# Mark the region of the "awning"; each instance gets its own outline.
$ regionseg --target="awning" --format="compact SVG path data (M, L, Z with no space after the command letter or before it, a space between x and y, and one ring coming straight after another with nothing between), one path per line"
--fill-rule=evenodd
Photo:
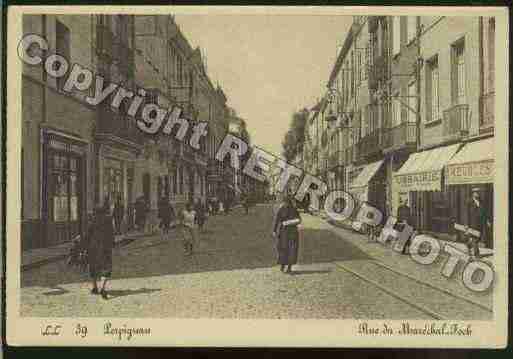
M446 184L450 185L465 184L475 184L492 183L494 178L494 156L495 144L493 136L492 138L469 143L464 146L461 151L456 154L447 164L445 173L446 177Z
M355 188L364 187L368 186L369 183L374 176L380 168L383 162L383 160L382 160L366 165L356 178L352 183L350 187L351 189Z
M446 146L412 154L406 162L394 176L395 180L402 190L409 191L441 191L442 173L443 168L455 154L458 150L461 144L453 144L455 145Z
M373 178L380 168L384 161L382 160L366 165L354 180L350 186L349 191L356 199L362 202L368 201L368 195L369 193L368 188L369 182L371 182Z

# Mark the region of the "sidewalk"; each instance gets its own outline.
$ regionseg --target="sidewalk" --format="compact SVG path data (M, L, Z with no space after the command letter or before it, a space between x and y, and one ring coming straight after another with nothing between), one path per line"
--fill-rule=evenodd
M46 264L64 259L68 256L72 243L70 242L65 243L50 247L27 250L22 252L21 265L21 271L24 271L38 267ZM122 235L115 236L115 246L120 246L129 243L134 240L141 237L149 236L151 234L145 234L138 231L132 231Z
M448 240L441 239L426 233L424 234L422 233L418 236L425 236L429 237L434 238L439 242L442 248L446 245L456 248L459 252L464 253L468 253L468 249L466 244L459 242ZM351 231L358 235L365 236L352 228L352 224L350 220L340 221L331 220L325 213L321 213L319 217L326 221L327 223L340 228ZM493 249L488 248L484 247L480 247L480 254L483 260L493 263Z

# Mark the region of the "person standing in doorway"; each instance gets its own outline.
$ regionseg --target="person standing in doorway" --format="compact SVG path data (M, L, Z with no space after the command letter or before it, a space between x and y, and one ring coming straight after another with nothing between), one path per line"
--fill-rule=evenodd
M478 258L480 255L479 244L482 240L486 231L491 227L490 217L483 205L481 197L481 187L472 187L472 197L468 203L469 215L465 233L467 244L468 252L471 259ZM470 228L480 233L479 237L471 234Z
M278 210L275 218L273 222L273 237L277 238L278 263L280 264L280 268L281 272L292 273L292 265L297 264L299 241L299 234L297 226L301 223L301 218L298 211L295 207L293 197L289 195L284 198L282 206ZM285 267L287 268L285 272Z

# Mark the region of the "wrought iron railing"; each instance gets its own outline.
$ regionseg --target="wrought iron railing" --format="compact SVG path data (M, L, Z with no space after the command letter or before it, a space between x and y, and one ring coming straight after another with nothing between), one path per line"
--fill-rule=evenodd
M395 148L402 148L400 147L411 145L416 143L417 129L416 123L408 122L404 122L394 127L390 128L384 130L383 137L383 147L388 149Z
M358 151L359 157L365 157L375 153L381 151L382 147L382 143L381 138L383 133L381 128L375 130L369 134L361 138L358 144Z
M457 136L457 137L465 135L468 133L469 123L468 124L469 116L468 117L469 110L469 106L470 105L466 104L453 105L450 109L443 111L443 127L444 135L452 137Z

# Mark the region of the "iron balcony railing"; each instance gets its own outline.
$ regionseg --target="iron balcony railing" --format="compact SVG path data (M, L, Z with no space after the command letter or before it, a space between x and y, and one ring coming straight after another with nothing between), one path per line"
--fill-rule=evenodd
M144 144L145 133L138 128L134 119L122 113L114 113L104 105L99 107L99 119L96 131L101 134L108 135L140 145Z
M482 116L480 125L481 129L488 129L494 127L495 113L495 92L491 92L481 96L481 102Z
M365 157L373 154L382 150L382 142L381 138L383 132L381 128L375 130L369 134L361 138L358 144L358 151L359 157Z
M469 118L468 114L469 112L469 104L459 104L453 106L449 109L443 112L443 132L446 137L460 137L465 135L468 133L469 123L468 124Z
M408 122L404 122L394 127L390 128L384 130L383 137L383 147L390 150L391 149L401 148L405 146L410 146L416 144L417 131L417 127L416 123Z

